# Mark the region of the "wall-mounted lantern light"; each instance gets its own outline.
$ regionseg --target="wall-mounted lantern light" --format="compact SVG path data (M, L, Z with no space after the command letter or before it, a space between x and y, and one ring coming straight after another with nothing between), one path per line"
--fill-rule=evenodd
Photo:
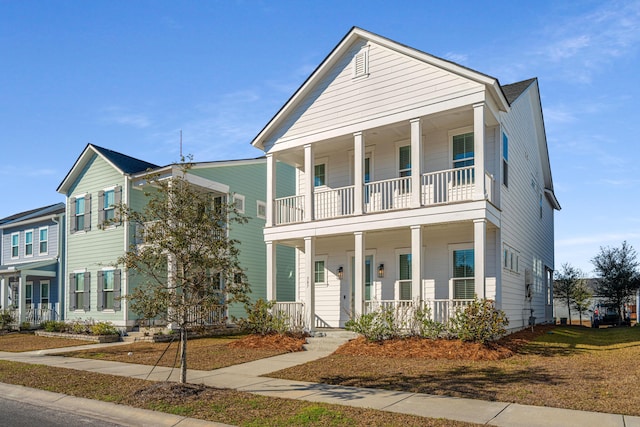
M340 280L342 280L344 275L344 271L342 266L340 266L337 271L337 275Z
M384 276L384 264L380 264L378 267L378 278L383 278Z

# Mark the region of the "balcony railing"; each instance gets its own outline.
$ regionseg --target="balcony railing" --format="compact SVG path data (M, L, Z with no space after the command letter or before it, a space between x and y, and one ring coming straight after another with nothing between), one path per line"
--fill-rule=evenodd
M373 300L365 302L365 314L383 310L391 310L394 314L396 320L401 327L405 329L411 328L414 320L414 314L417 309L423 309L428 308L430 311L431 319L440 323L446 323L455 316L458 311L463 309L473 301L473 299L455 300L457 299L435 299L431 300Z
M271 311L273 315L282 316L290 329L298 330L304 328L305 318L305 313L304 304L300 302L276 302Z
M475 172L475 166L459 168L421 174L421 205L425 206L449 204L474 200L476 191ZM366 183L363 187L363 213L382 212L407 208L411 207L412 193L411 176ZM349 186L333 189L317 189L314 193L314 219L318 220L353 215L355 211L355 186ZM304 195L296 195L274 199L274 206L275 216L274 221L276 225L304 222L304 208L305 200ZM493 202L495 193L493 175L485 172L485 189L488 200Z

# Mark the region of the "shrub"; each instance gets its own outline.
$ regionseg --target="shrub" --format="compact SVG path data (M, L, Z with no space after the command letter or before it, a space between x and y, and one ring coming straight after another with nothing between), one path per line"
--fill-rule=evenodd
M119 333L118 329L110 322L98 322L91 325L90 328L91 334L96 335L118 335Z
M400 320L393 307L384 307L379 310L369 313L355 316L345 323L345 329L362 335L367 339L371 341L381 341L387 339L397 338L402 335L401 331Z
M506 333L506 326L508 326L508 320L504 312L495 308L492 301L473 299L475 300L463 309L458 311L452 323L452 331L461 341L468 341L479 342L486 344L499 338Z
M78 334L90 334L89 321L84 321L80 319L74 319L68 324L67 331L71 333Z
M20 325L20 330L25 331L27 331L31 329L31 323L27 321L22 321Z
M46 320L48 321L45 321L41 322L40 326L47 332L65 332L67 327L66 323L62 321Z
M447 332L447 325L432 319L432 313L430 307L419 307L413 311L410 331L411 335L425 338L434 339L441 338Z
M5 310L0 311L0 329L5 330L9 330L14 322L14 320L13 313L10 311L5 309Z
M248 317L235 320L241 328L252 334L266 335L276 333L285 334L290 332L286 316L284 313L277 311L274 314L272 308L275 306L275 301L266 301L260 298L252 305L245 305L245 309Z

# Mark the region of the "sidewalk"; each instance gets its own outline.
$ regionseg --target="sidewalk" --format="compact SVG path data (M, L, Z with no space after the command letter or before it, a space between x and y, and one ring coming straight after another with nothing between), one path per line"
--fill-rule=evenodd
M267 396L361 407L434 418L442 418L497 426L556 427L578 426L583 427L619 426L624 427L640 427L640 417L505 403L404 392L330 385L270 378L259 376L327 356L331 350L291 353L211 371L188 370L188 381L214 387L233 389ZM156 367L151 374L151 366L55 356L55 352L70 351L70 348L23 353L12 353L0 352L0 359L68 368L159 381L178 379L178 369ZM110 344L97 344L90 347L106 346Z

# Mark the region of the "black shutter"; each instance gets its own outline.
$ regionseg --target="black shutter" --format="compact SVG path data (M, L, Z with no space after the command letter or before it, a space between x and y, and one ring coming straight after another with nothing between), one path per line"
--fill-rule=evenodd
M104 278L104 273L101 269L97 273L97 310L101 312L104 308L104 297L103 299L104 293L104 286L103 282Z
M69 276L69 285L68 289L69 301L69 306L68 311L72 311L76 310L75 292L76 282L76 276L74 273L70 273Z
M71 234L75 233L77 231L76 228L75 214L76 212L76 198L70 198L69 201L69 229Z
M121 293L121 270L117 268L114 272L114 288L113 293L114 301L113 305L114 311L121 311L121 303L120 299Z
M87 194L85 197L85 205L84 222L85 220L84 226L84 230L88 232L91 228L91 194Z
M90 311L90 282L91 284L90 275L91 277L90 272L86 272L85 274L84 272L84 293L83 297L84 303L84 307L83 307L85 312Z
M104 192L105 191L101 190L98 193L98 228L102 228L105 220L104 203Z

